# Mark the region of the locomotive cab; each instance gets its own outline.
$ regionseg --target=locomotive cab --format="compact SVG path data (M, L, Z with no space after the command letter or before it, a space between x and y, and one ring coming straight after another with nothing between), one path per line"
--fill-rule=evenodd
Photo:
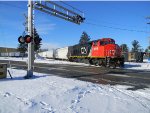
M110 38L104 38L93 42L92 45L92 56L95 57L115 57L116 53L116 52L120 52L119 51L115 50L119 47L116 45L114 40Z
M118 63L118 65L122 65L123 67L123 62L124 62L122 57L121 56L121 51L120 47L116 44L115 45L115 41L113 39L109 38L105 38L95 41L93 41L92 46L92 52L91 57L95 59L93 60L92 58L92 62L95 62L99 64L111 65L115 65L115 67Z

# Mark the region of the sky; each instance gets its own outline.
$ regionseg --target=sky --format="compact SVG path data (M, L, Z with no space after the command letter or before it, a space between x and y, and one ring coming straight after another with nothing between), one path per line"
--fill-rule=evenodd
M131 42L136 39L144 50L149 44L148 36L150 38L150 25L147 24L150 20L146 19L146 17L150 16L150 2L148 1L120 1L76 1L70 2L72 1L66 1L64 2L84 12L86 20L80 25L75 24L53 16L47 14L39 11L35 10L35 26L39 34L42 38L42 48L49 48L47 49L53 48L64 47L74 45L78 43L81 35L83 31L87 32L91 39L92 40L96 40L102 38L113 38L119 45L123 44L127 44L131 51L132 46ZM24 14L27 14L27 1L16 1L11 2L5 1L0 1L0 37L1 35L0 46L3 47L18 47L18 37L24 32L25 28L23 24L25 20Z

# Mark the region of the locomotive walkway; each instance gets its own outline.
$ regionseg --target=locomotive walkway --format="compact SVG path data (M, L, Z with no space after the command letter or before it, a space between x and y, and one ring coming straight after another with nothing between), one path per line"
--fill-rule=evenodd
M35 63L34 66L34 71L40 73L45 73L49 75L50 76L54 76L54 75L67 78L72 78L80 80L87 81L100 84L105 84L116 85L116 84L133 86L133 88L129 88L129 90L134 90L141 89L145 88L150 87L150 72L146 71L129 70L125 69L113 69L101 67L89 66L76 65L66 64L53 64L39 63ZM0 60L1 63L4 63L11 64L11 67L19 69L27 69L27 66L25 62L17 61L6 61ZM9 65L8 66L9 68Z

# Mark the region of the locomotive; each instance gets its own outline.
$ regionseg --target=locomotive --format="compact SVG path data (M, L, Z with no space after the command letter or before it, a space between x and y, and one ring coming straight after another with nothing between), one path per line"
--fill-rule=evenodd
M79 44L72 46L68 47L68 52L67 56L69 60L70 61L75 62L79 62L88 61L90 64L95 65L103 66L107 67L111 67L115 68L116 66L123 67L124 65L124 58L121 54L121 49L116 43L115 45L115 40L111 38L103 38L101 39L96 40L83 44Z

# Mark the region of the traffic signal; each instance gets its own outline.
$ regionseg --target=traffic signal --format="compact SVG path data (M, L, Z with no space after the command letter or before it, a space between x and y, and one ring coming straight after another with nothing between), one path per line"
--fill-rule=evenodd
M26 43L25 42L24 38L25 37L21 36L18 38L18 42L22 44Z
M26 43L30 43L32 41L32 37L30 35L26 35L24 38Z
M30 43L32 41L32 37L29 35L24 36L26 37L21 36L18 38L18 42L22 44L26 43Z

